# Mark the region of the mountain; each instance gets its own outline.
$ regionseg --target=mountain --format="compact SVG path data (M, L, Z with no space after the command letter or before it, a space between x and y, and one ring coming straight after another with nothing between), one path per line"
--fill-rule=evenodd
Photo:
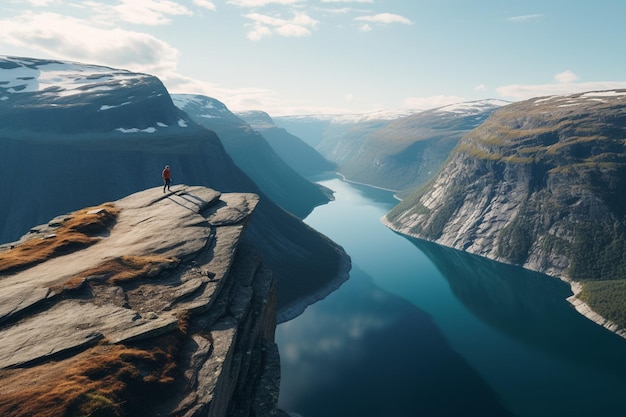
M3 342L0 347L0 415L7 417L48 416L233 416L287 415L276 408L279 391L280 359L274 336L276 313L275 280L255 249L245 244L243 237L260 198L255 194L223 193L204 187L178 186L172 193L162 194L160 186L136 193L121 199L67 213L35 228L18 243L0 249L0 336Z
M481 124L497 108L508 103L497 100L483 100L456 104L425 111L397 119L374 131L366 137L359 147L351 152L352 158L343 162L339 170L345 177L351 180L393 190L410 190L423 184L435 175L463 135Z
M268 143L264 136L239 117L231 112L224 104L215 99L200 95L187 95L177 94L172 96L175 105L181 109L195 122L217 133L227 152L238 166L257 184L262 191L276 203L297 216L302 218L309 214L315 206L328 203L331 192L307 180L286 163Z
M322 117L318 122L318 126L325 122L325 126L316 130L323 137L315 146L324 156L339 165L337 170L349 180L393 190L409 190L421 185L437 173L441 165L463 135L479 125L497 108L508 103L497 100L482 100L451 105L420 112L391 112L367 114L360 117ZM276 119L293 132L300 132L308 126L315 126L311 118L292 117ZM302 127L297 127L298 122L303 123Z
M331 143L336 140L335 128L339 128L339 131L361 124L378 121L390 121L419 112L416 110L386 110L359 114L322 114L300 115L293 115L272 117L277 126L281 127L298 137L317 150L326 138L330 138Z
M384 220L391 228L401 233L580 283L581 288L574 286L577 297L610 322L626 327L626 313L619 300L623 300L626 276L626 151L624 144L626 133L626 90L613 90L537 98L505 106L495 111L486 121L463 138L439 174L418 191L406 198L387 214Z
M0 56L0 152L3 158L0 174L5 180L0 215L0 243L19 239L34 224L40 224L59 214L117 199L162 184L161 171L166 164L171 165L173 186L181 184L200 185L226 192L256 193L261 198L244 238L262 251L264 261L277 277L279 318L284 319L295 316L308 304L328 293L347 277L349 259L342 248L279 207L244 173L235 165L215 133L197 124L186 114L174 105L167 90L156 77L120 70L75 63ZM172 231L162 230L165 235Z
M277 126L272 119L267 113L260 111L249 111L247 112L240 112L239 116L252 126L253 128L261 133L279 156L292 168L304 176L311 176L336 169L336 165L327 160L312 147L296 136L293 135L286 130Z
M350 143L353 139L359 143L363 136L371 129L377 129L396 119L415 113L415 111L401 110L403 111L383 111L361 114L329 114L286 116L274 117L273 119L277 126L283 128L292 134L300 138L306 143L313 147L327 159L340 165L347 158L351 158L350 149L356 147Z

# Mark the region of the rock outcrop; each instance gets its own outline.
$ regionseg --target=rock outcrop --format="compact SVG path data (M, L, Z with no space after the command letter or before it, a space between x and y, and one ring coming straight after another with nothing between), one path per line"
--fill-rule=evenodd
M0 56L0 133L1 177L12 179L4 184L0 209L0 243L9 242L20 238L32 225L46 222L52 217L106 201L113 201L162 183L161 171L166 164L172 167L173 184L192 184L205 186L225 193L232 192L258 194L260 201L245 236L246 241L261 251L265 264L271 268L277 281L278 307L284 320L299 314L310 302L332 291L338 278L347 279L349 262L343 249L280 207L255 183L259 178L250 179L233 161L216 133L195 123L188 115L175 106L167 90L156 77L112 68L69 62ZM295 195L288 191L289 172L260 171L263 180L284 191L286 198L303 201L305 191ZM300 214L311 210L314 204L328 200L305 201ZM224 117L220 127L226 131L229 119Z
M166 416L265 416L282 414L276 408L281 367L274 339L276 320L276 292L274 278L255 248L244 242L243 234L259 200L254 193L223 193L201 186L174 186L172 193L163 193L160 187L149 189L115 201L57 217L45 225L36 227L19 241L0 247L0 400L1 416L117 415Z

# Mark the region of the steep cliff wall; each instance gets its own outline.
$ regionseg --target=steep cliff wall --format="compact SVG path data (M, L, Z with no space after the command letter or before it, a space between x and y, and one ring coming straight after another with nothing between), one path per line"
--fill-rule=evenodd
M609 281L610 290L603 289L605 297L615 297L626 274L626 221L626 91L620 90L541 98L513 104L496 111L485 123L467 135L455 149L440 174L418 192L404 200L383 219L394 230L448 246L566 279L583 282L583 293L594 286L593 282ZM603 311L606 318L624 323L623 310Z
M265 416L282 414L276 408L280 375L278 354L274 339L276 319L276 289L273 275L262 262L257 250L242 239L259 199L256 195L241 193L222 194L206 187L175 186L172 193L163 193L159 186L124 198L61 216L42 226L36 227L19 241L0 247L0 404L2 416L109 416L130 415L153 416Z
M175 104L197 123L217 133L227 152L238 166L250 177L269 198L287 211L301 218L306 217L314 207L328 202L331 192L307 180L284 160L283 156L278 154L268 141L266 136L234 114L222 103L210 97L198 95L179 95L172 95Z
M328 293L338 278L347 279L347 256L342 248L306 225L298 218L279 207L235 164L214 132L200 126L174 105L168 92L156 77L111 68L75 63L0 56L0 153L0 177L5 178L0 207L0 243L16 240L33 225L48 221L51 217L105 201L111 201L160 184L161 171L167 163L172 167L173 183L200 185L226 192L245 192L259 195L260 201L245 239L262 251L264 261L272 270L277 280L278 306L282 318L290 318L302 311L308 303ZM273 186L287 190L288 174L279 179L268 171L262 175ZM301 198L286 192L288 198ZM313 204L310 200L306 204L309 211Z
M438 172L452 150L458 143L462 136L479 125L497 108L506 103L494 100L479 101L455 104L425 111L394 120L367 135L363 143L354 147L350 153L351 157L340 165L339 170L347 179L388 189L399 190L402 196L424 184Z

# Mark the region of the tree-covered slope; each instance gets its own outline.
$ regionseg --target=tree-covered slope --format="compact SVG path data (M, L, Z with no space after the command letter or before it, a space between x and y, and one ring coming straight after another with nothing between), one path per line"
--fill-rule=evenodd
M626 281L626 124L626 90L617 90L538 98L509 105L498 110L483 124L465 136L455 149L439 175L398 205L384 219L394 230L455 248L553 275L587 283L603 283L602 290L606 296L614 296ZM626 308L620 311L601 311L606 318L626 324ZM583 284L582 299L592 284ZM599 310L597 302L591 306Z

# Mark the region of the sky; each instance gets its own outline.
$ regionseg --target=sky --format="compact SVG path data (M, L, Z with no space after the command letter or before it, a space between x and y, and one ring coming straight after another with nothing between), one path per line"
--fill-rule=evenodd
M171 93L201 94L220 100L232 111L263 110L273 116L305 114L356 114L387 110L422 110L459 102L486 99L516 101L547 95L626 88L626 24L626 1L614 0L187 0L4 0L0 1L0 55L54 59L106 66L157 75Z

